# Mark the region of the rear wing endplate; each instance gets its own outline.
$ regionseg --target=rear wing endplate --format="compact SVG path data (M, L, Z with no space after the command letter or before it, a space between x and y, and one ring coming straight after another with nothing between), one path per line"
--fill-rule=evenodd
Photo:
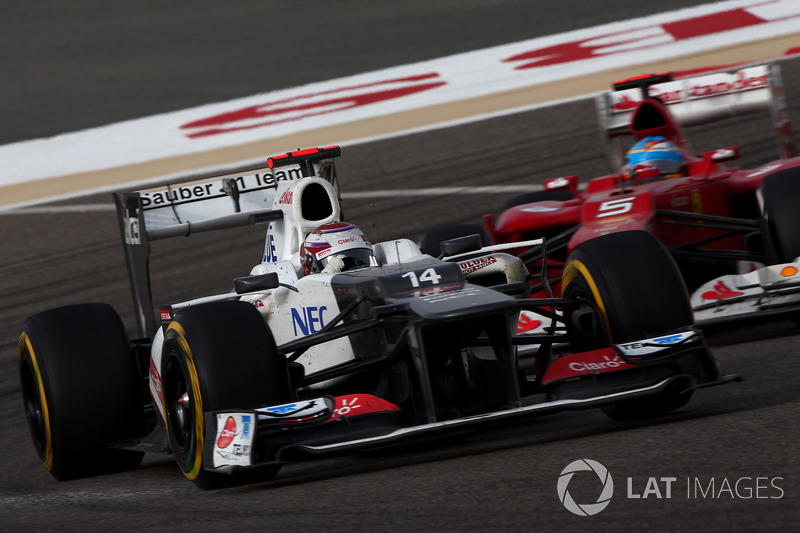
M764 64L754 64L719 70L699 75L674 79L669 75L659 74L637 77L614 85L617 90L603 93L596 98L599 125L612 167L616 169L623 167L625 150L620 137L629 133L628 128L633 112L645 96L657 97L664 103L680 125L689 126L704 124L738 116L766 111L770 112L781 158L795 157L797 153L792 137L792 129L784 93L779 60Z
M339 146L293 152L267 159L267 166L226 171L206 175L180 177L166 184L130 192L114 193L118 221L124 249L139 334L143 338L153 338L157 326L151 292L149 271L150 241L251 225L268 223L283 218L283 211L275 208L278 201L275 194L282 182L318 176L332 184L337 197L339 190L333 158L340 155Z

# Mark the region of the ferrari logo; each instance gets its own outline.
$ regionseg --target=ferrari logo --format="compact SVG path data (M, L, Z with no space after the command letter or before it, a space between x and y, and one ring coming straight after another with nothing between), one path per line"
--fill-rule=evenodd
M693 211L698 214L703 214L703 207L702 196L698 191L694 191L691 196L691 200L692 206Z

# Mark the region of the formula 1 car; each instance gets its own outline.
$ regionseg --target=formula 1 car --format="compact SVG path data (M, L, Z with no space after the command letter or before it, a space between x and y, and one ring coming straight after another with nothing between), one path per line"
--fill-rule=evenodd
M549 255L549 284L557 286L566 257L576 246L604 234L641 229L659 238L679 264L690 291L696 323L701 326L741 318L784 312L797 318L800 302L800 171L781 82L779 62L673 79L670 74L641 76L613 84L615 90L598 96L597 107L611 165L618 173L589 180L581 190L576 176L545 179L542 190L510 199L499 216L485 215L484 223L433 229L420 242L422 250L434 254L438 240L474 231L490 242L504 243L546 236ZM735 146L709 151L697 157L693 154L681 126L700 124L769 108L772 114L781 158L753 169L729 168L723 163L739 158L739 149ZM543 263L538 250L516 250L536 271ZM632 136L636 143L622 144L622 138ZM634 146L626 158L624 146Z
M443 259L421 253L410 239L371 243L352 225L342 222L334 160L339 147L296 151L269 159L267 167L115 195L137 317L138 335L129 339L118 314L107 304L86 303L45 311L27 319L19 340L19 367L25 406L34 444L46 468L59 480L136 467L145 452L172 453L185 476L204 489L273 477L286 462L357 449L387 445L430 434L555 411L601 407L615 420L656 416L685 405L695 389L730 382L737 377L724 375L696 329L677 266L661 244L644 231L622 232L576 245L565 266L563 297L529 298L530 277L521 260L497 247L481 248L472 237L442 243ZM234 283L234 291L160 307L156 316L149 280L150 241L251 224L267 225L263 261ZM543 334L520 336L514 332L521 309L549 317ZM625 268L635 259L650 275L632 283ZM543 247L539 238L514 246Z

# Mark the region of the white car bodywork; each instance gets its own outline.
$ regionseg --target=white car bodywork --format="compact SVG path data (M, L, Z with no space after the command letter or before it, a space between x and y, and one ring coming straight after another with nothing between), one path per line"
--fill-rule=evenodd
M696 323L701 326L714 324L734 318L751 318L773 313L786 313L787 309L800 306L800 257L793 262L763 266L755 265L753 270L747 273L725 275L708 281L692 293L690 301L694 311Z
M250 302L258 309L268 324L278 345L319 332L341 312L331 282L333 274L306 275L301 265L300 248L307 234L322 224L341 219L341 211L337 191L332 183L319 177L299 177L275 181L276 187L261 198L248 198L249 206L281 211L282 217L270 222L266 234L262 262L251 269L249 276L277 273L280 284L277 288L246 293L225 293L172 304L163 324L154 335L150 355L150 391L162 420L165 416L164 401L161 391L162 355L164 328L173 311L206 302L233 299ZM465 276L472 279L489 274L504 274L508 282L527 280L527 270L520 259L490 247L478 258L448 258L459 264ZM355 356L349 337L343 337L307 349L297 360L308 374L352 360ZM417 245L409 239L396 239L373 244L374 258L373 266L394 264L408 266L420 261L431 261L431 256L421 253ZM228 208L229 200L224 197L205 200L203 210L192 204L190 214L206 216L220 206ZM150 219L176 224L186 224L181 213L174 217L174 205L165 206L164 213L153 213ZM308 198L326 205L321 210L326 216L312 218L308 216ZM236 177L239 185L264 182L264 177ZM197 189L205 195L224 186L221 182ZM313 385L309 388L324 388L337 380L333 379ZM154 198L166 197L165 193L151 193L146 198L155 205ZM272 205L265 205L271 197Z

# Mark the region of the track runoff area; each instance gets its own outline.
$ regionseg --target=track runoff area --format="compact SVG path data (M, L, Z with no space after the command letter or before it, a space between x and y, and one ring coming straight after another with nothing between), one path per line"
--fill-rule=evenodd
M299 147L356 144L466 123L589 97L608 89L612 81L652 71L685 70L732 63L765 60L782 55L800 41L800 3L795 0L740 0L716 3L539 38L233 100L56 136L0 146L0 157L7 171L0 177L0 213L39 212L41 202L219 172L262 163L266 156ZM365 197L503 192L517 192L496 185L488 188L373 191L345 191L345 195ZM110 204L61 209L113 209Z

